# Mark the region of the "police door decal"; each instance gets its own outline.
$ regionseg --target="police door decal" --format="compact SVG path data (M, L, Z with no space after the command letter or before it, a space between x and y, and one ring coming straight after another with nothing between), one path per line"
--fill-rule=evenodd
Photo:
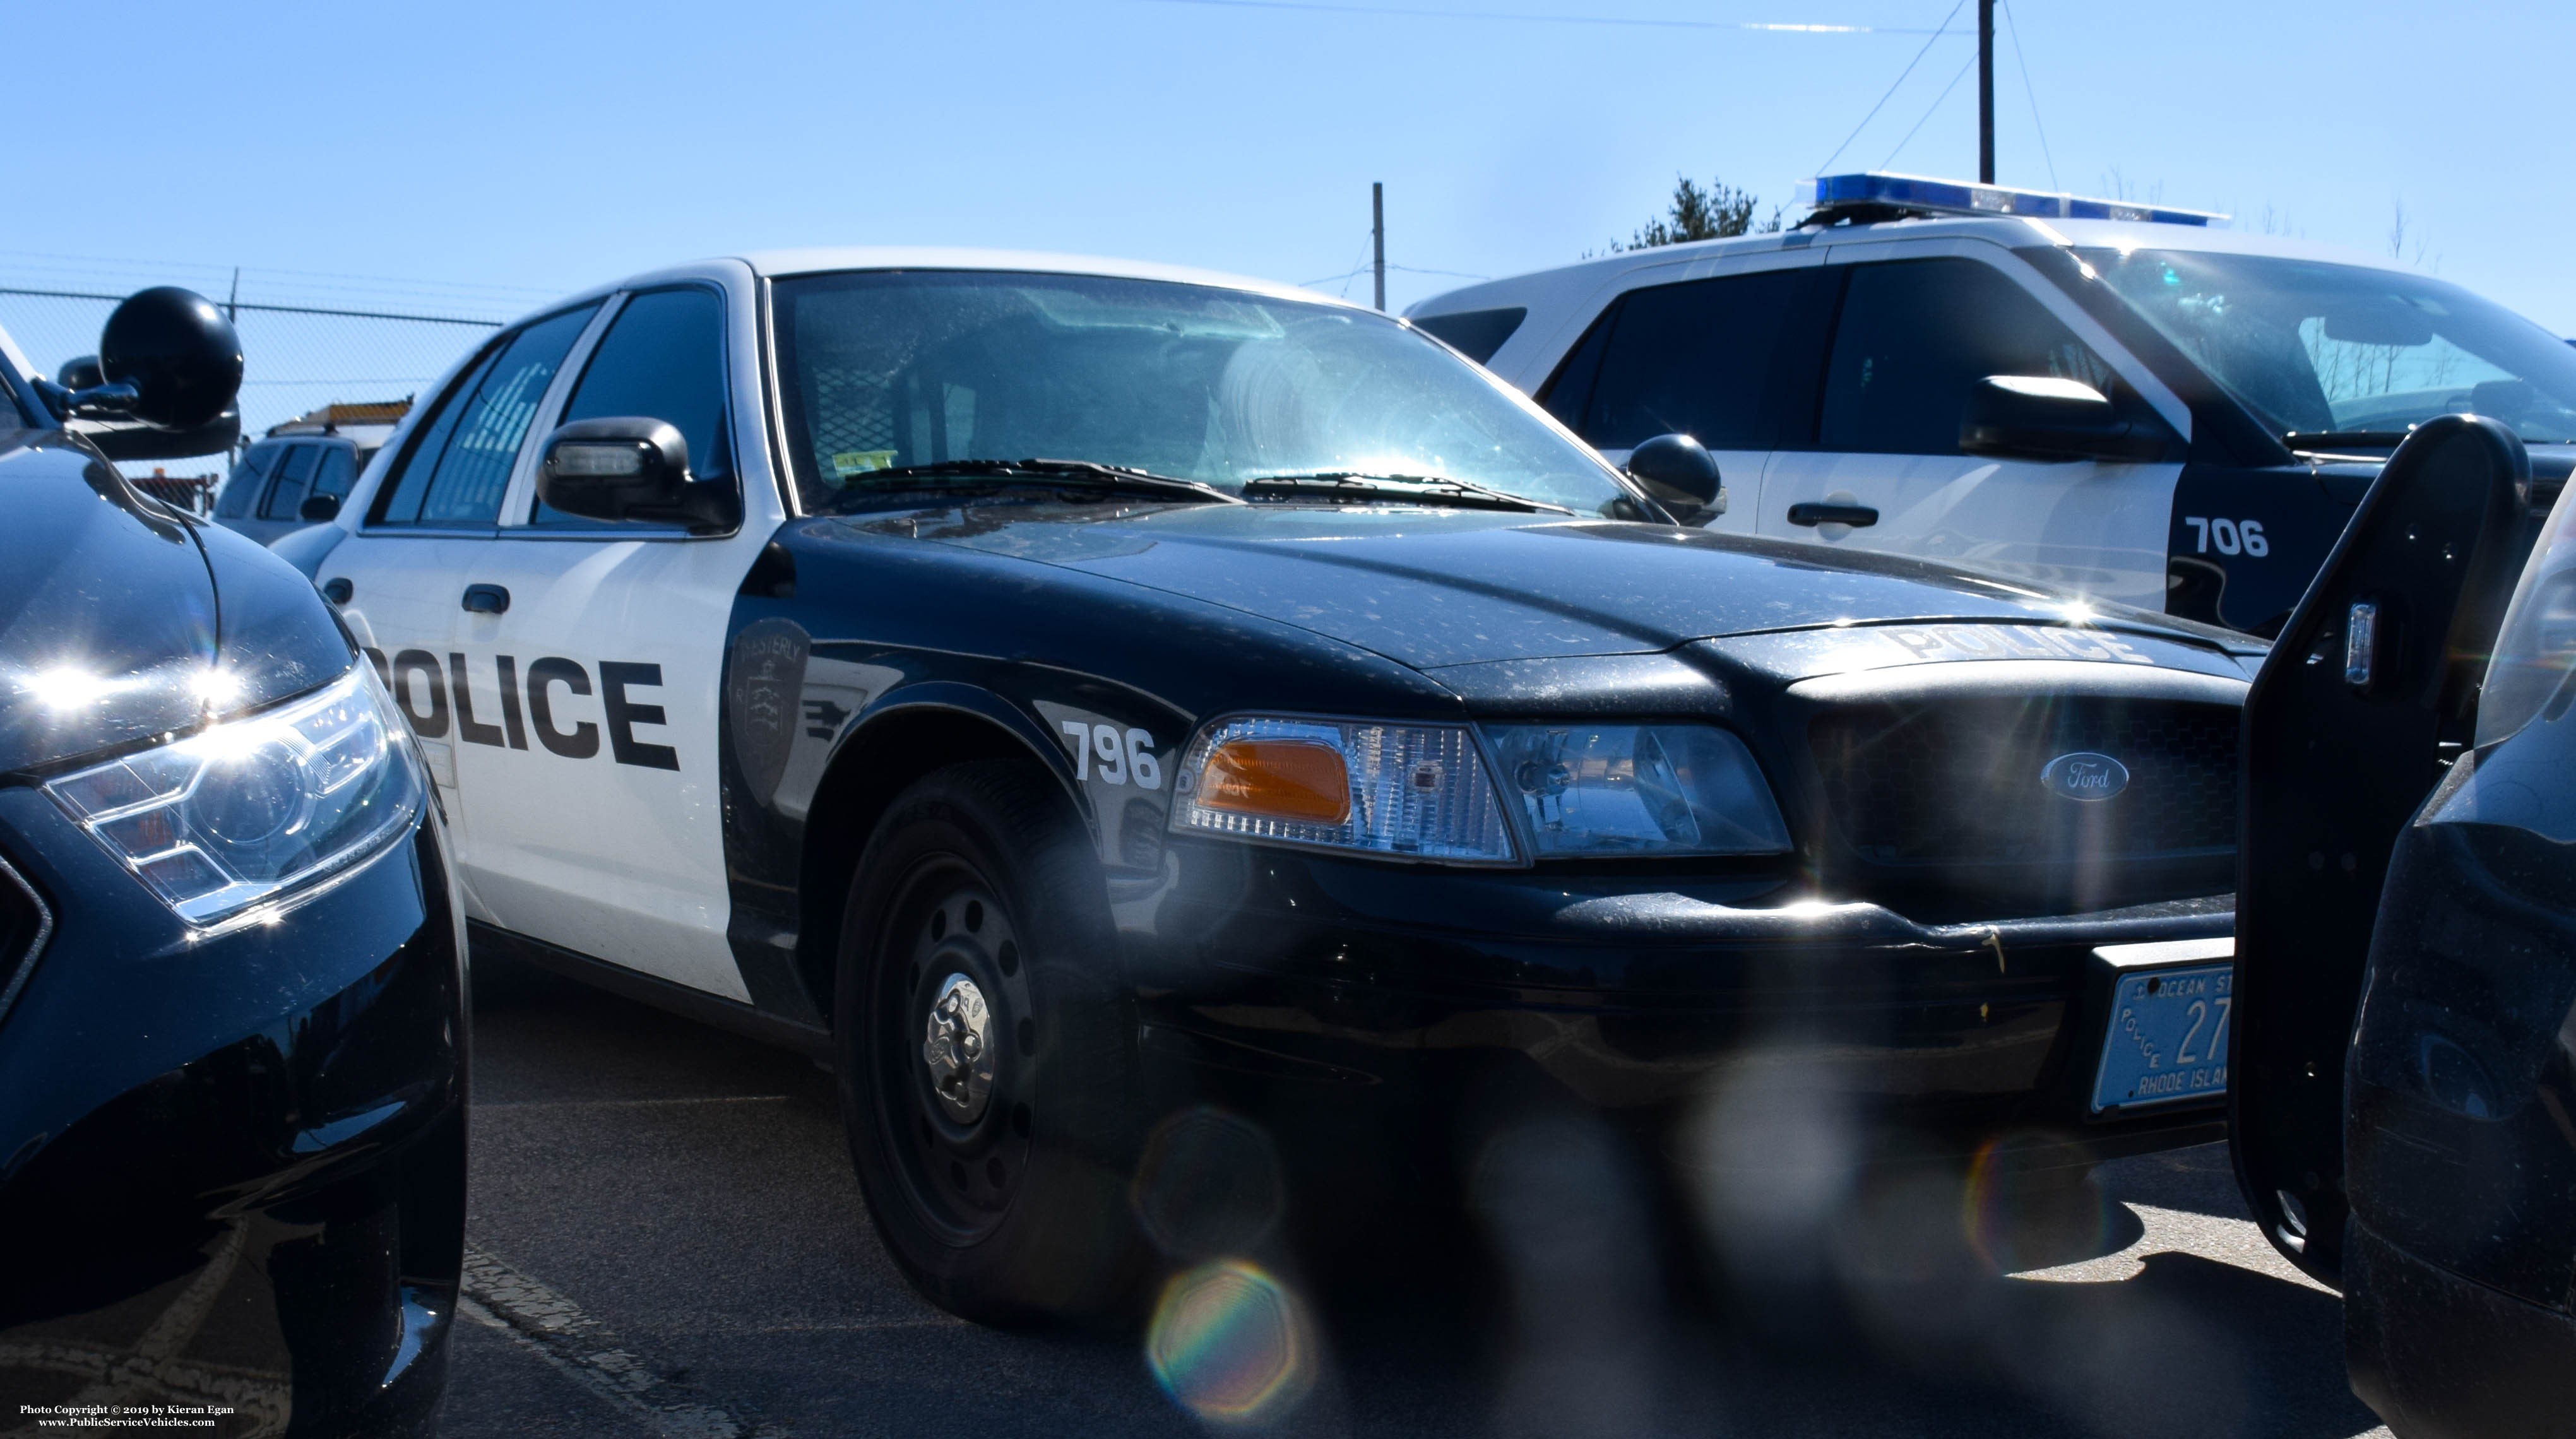
M420 649L399 650L390 660L377 648L364 651L385 681L415 735L426 741L454 738L462 743L526 751L533 740L546 752L565 759L586 760L598 757L604 728L612 762L642 768L677 771L682 768L678 749L637 733L639 728L659 729L668 723L666 708L635 693L664 687L660 664L597 660L597 682L581 661L554 655L530 661L522 678L517 657L497 654L490 662L498 696L497 713L485 717L476 711L470 658L456 651L441 657ZM596 696L598 721L568 715L565 701L588 701Z
M797 740L810 640L805 628L791 620L770 616L746 626L734 639L725 698L735 757L749 794L766 803L776 792ZM823 727L827 739L837 734L837 720Z

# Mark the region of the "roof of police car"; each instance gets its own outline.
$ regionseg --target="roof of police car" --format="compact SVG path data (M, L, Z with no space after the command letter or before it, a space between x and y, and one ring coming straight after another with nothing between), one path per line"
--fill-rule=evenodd
M1772 232L1622 251L1593 260L1530 272L1456 289L1419 301L1404 312L1409 319L1469 311L1524 293L1534 279L1597 282L1639 268L1770 252L1792 243L1812 246L1954 238L1982 240L2009 248L2061 245L2082 249L2178 250L2261 255L2381 269L2402 269L2382 257L2305 240L2222 228L2155 222L1955 216L1924 217Z
M769 250L686 262L590 287L565 299L582 299L704 273L711 265L742 264L764 279L862 270L970 270L1064 274L1186 283L1259 293L1274 298L1360 310L1368 307L1281 282L1190 267L1085 255L960 247L894 246L856 246ZM549 311L565 302L560 300L546 306Z

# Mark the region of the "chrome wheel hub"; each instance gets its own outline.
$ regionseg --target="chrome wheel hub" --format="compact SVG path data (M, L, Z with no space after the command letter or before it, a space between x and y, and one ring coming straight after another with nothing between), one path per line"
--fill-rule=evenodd
M972 1124L984 1113L989 1101L995 1074L990 1008L980 988L964 973L952 973L936 988L928 1013L922 1052L936 1095L949 1118L960 1124Z

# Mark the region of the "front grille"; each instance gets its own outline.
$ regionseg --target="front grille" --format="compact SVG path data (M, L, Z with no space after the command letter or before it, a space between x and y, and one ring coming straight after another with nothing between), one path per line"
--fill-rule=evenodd
M2140 699L2063 697L1859 706L1830 711L1813 719L1809 735L1832 834L1848 854L1870 864L1979 864L2098 865L2105 861L2211 858L2232 853L2236 840L2238 710L2229 706ZM2041 774L2055 756L2087 751L2112 756L2127 768L2128 785L2111 799L2071 800L2042 786Z

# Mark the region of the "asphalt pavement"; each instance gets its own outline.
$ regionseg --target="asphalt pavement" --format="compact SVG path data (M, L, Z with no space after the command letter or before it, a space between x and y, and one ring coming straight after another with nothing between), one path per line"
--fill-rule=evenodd
M951 1319L913 1295L873 1237L850 1169L830 1078L807 1061L528 969L478 966L467 1294L441 1433L452 1439L539 1435L696 1439L900 1435L1185 1435L1233 1429L1313 1435L1934 1435L2332 1438L2387 1433L2344 1386L2338 1301L2277 1258L2246 1217L2218 1146L2104 1165L2084 1192L2041 1215L1988 1205L1968 1225L1879 1225L1833 1271L1855 1282L1830 1312L1803 1312L1796 1296L1724 1307L1667 1298L1655 1270L1580 1192L1529 1222L1531 1263L1402 1257L1310 1296L1258 1269L1202 1272L1149 1333L996 1332Z

